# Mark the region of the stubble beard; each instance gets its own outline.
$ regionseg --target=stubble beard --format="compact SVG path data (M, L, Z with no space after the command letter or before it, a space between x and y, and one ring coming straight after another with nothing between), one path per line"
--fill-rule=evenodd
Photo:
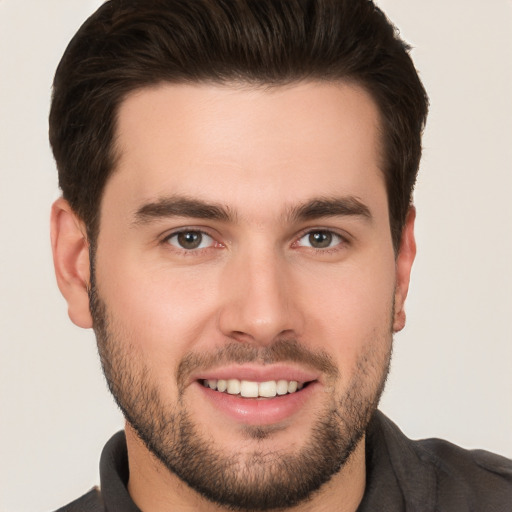
M134 357L128 341L120 334L95 288L93 279L90 294L90 304L102 367L109 388L126 419L148 449L161 461L164 466L206 499L230 510L247 511L266 511L289 508L308 500L346 464L364 434L381 396L389 370L392 341L391 326L387 339L372 339L357 361L357 371L348 388L340 395L332 393L311 429L310 439L295 453L263 449L260 442L272 436L272 428L251 427L245 428L245 437L254 439L255 447L252 452L226 452L215 446L215 438L202 435L188 412L180 394L174 405L164 403L156 385L151 379L151 372ZM281 361L286 359L278 354L292 353L307 362L319 355L301 346L294 340L279 340L274 348L248 348L244 356L243 344L223 352L222 359L250 360ZM382 354L382 343L386 344L387 349Z

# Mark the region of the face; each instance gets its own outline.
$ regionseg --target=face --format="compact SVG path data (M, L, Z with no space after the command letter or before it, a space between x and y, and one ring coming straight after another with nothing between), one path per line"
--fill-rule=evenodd
M165 467L211 501L241 509L266 509L289 506L304 500L340 471L362 440L367 423L378 402L388 370L393 331L399 328L412 257L396 256L392 245L378 131L378 112L371 98L358 86L306 83L271 89L206 85L166 85L133 93L123 102L119 113L117 146L119 157L117 169L106 185L101 207L99 235L95 251L91 307L103 366L109 384L131 427Z

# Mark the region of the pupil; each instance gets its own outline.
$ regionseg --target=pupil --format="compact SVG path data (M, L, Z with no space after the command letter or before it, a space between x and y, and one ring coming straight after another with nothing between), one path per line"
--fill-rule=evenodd
M321 231L319 232L314 232L309 235L309 241L312 247L319 248L324 248L329 247L332 241L332 234L328 232Z
M189 249L193 249L197 248L201 244L202 238L201 233L197 232L184 232L178 234L178 241L180 245L184 248Z

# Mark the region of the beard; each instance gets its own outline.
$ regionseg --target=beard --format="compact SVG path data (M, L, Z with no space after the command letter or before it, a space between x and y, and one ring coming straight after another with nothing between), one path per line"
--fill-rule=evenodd
M353 378L343 392L335 393L338 370L327 353L309 349L295 340L281 339L266 347L255 347L248 344L230 343L218 351L207 354L188 353L177 365L176 378L178 386L178 395L174 404L164 401L157 384L151 377L151 369L143 363L96 290L92 278L90 293L90 306L102 367L109 389L128 422L151 453L155 455L164 466L207 500L232 510L247 511L282 509L292 507L307 500L344 467L363 436L380 399L388 373L391 356L392 336L391 324L388 331L368 341L358 358ZM230 362L242 363L254 361L266 364L290 361L298 362L321 371L332 385L313 425L308 439L294 452L265 448L263 440L271 437L278 428L271 426L243 426L245 438L254 440L255 448L251 451L237 452L216 446L215 439L200 430L187 410L183 397L186 378L193 370Z

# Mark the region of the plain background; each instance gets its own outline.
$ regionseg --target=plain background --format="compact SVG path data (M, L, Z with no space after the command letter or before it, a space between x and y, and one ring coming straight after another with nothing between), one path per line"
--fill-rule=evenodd
M414 48L412 54L431 99L431 112L424 140L424 155L416 194L418 255L412 278L406 330L396 337L393 369L381 406L411 438L442 437L468 448L480 447L512 456L512 0L382 0L378 2ZM56 172L47 140L47 121L52 75L65 46L80 24L101 2L97 0L0 0L0 512L52 510L81 495L98 481L97 464L103 444L122 424L122 419L106 389L96 353L93 334L73 326L66 316L66 306L54 282L48 231L50 203L58 196Z

